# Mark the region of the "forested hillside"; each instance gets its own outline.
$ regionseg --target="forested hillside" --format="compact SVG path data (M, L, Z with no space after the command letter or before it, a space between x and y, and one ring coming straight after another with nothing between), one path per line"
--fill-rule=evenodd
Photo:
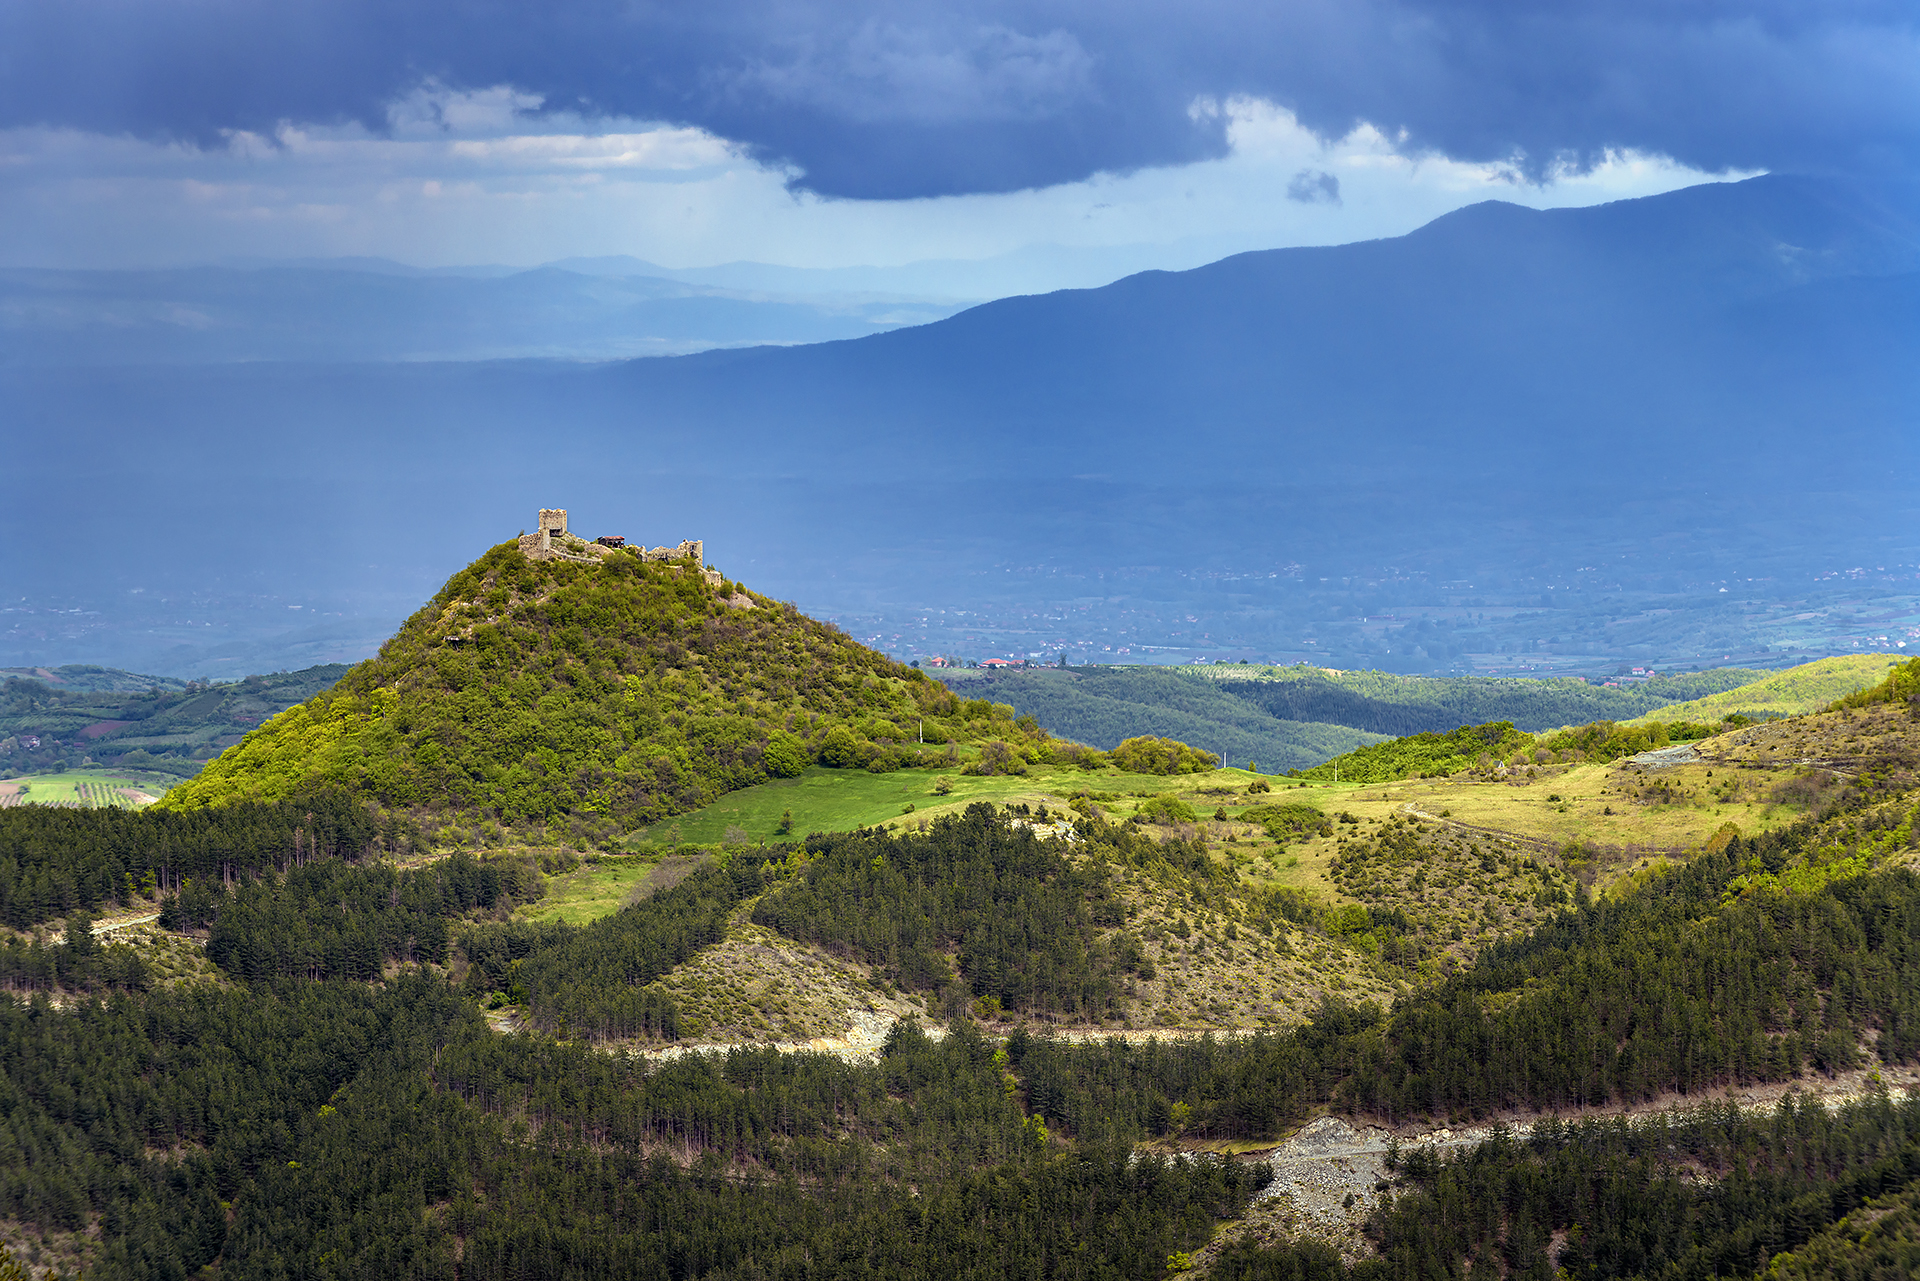
M244 803L193 812L58 809L35 806L0 809L0 923L21 930L76 912L94 914L178 890L190 880L221 884L273 870L284 871L316 859L359 858L373 853L406 854L413 851L419 834L407 819L374 811L337 788L316 790L289 801Z
M662 564L619 553L588 563L528 560L511 542L495 548L456 576L370 660L355 667L328 691L277 716L165 799L165 807L185 811L243 800L275 800L325 782L388 806L478 812L512 823L596 814L627 828L696 807L733 788L798 773L812 762L877 771L958 763L947 744L987 739L1043 740L1044 733L986 701L969 701L786 606L726 583L716 589L692 563Z
M1389 736L1449 731L1465 725L1508 720L1522 730L1535 731L1605 719L1628 719L1668 703L1698 698L1749 683L1767 674L1733 667L1692 674L1661 676L1617 688L1570 678L1417 677L1370 671L1329 672L1315 667L1266 668L1256 680L1212 675L1224 690L1283 720L1331 722Z
M1140 667L1083 667L998 673L986 677L970 669L951 669L936 674L956 692L1011 703L1053 734L1106 749L1139 734L1166 735L1223 754L1225 761L1243 765L1250 761L1270 772L1307 768L1380 737L1365 729L1303 717L1279 717L1222 682L1198 680L1173 669Z
M10 905L29 882L89 887L98 905L157 902L167 939L202 939L217 980L149 964L151 951L90 931L89 902L35 907L18 922L65 927L8 936L0 964L0 1223L39 1260L105 1277L339 1275L844 1277L1157 1276L1200 1258L1221 1277L1575 1276L1579 1278L1801 1276L1906 1258L1920 1156L1920 1114L1863 1074L1848 1108L1788 1101L1760 1114L1719 1102L1728 1090L1821 1083L1842 1071L1911 1077L1920 1058L1920 723L1911 712L1919 661L1822 715L1737 726L1702 741L1700 768L1753 777L1771 799L1725 822L1727 798L1630 800L1653 789L1621 761L1550 761L1503 779L1428 780L1461 812L1590 771L1626 806L1694 815L1695 845L1664 860L1457 821L1383 785L1177 774L1125 816L1123 798L1085 788L1061 811L979 804L928 823L726 848L588 925L526 917L557 881L529 851L421 859L409 824L341 787L274 801L141 813L14 808L0 824ZM763 949L821 949L912 1009L865 1060L747 1045L669 1058L656 1052L683 1035L672 978L751 918ZM1326 1111L1394 1132L1355 1247L1245 1233L1283 1202L1249 1200L1280 1168L1207 1149L1273 1143ZM1230 959L1222 994L1277 956L1262 982L1317 986L1307 1017L1215 1036L1149 1040L1055 1035L1064 1027L1120 1030L1149 987L1170 1007L1216 956ZM1412 1142L1439 1127L1501 1121L1481 1142ZM1327 959L1337 953L1395 997L1366 1001ZM1799 761L1844 744L1845 773L1814 779ZM1606 1115L1667 1098L1689 1109L1631 1120ZM1328 879L1290 882L1287 857L1307 857Z
M1007 701L1060 736L1106 748L1140 733L1166 734L1217 751L1234 763L1254 762L1267 773L1309 769L1386 737L1451 732L1463 726L1504 720L1530 733L1599 720L1625 721L1674 703L1744 686L1768 674L1733 668L1647 679L1616 688L1564 677L1555 679L1405 676L1373 671L1331 672L1315 667L1258 667L1221 665L1185 667L1105 666L1033 669L988 674L965 668L936 673L955 691Z
M963 982L990 995L1052 953L994 951L1048 919L1048 895L1062 895L1061 940L1103 912L1101 886L1059 865L1034 883L987 877L1037 913L1010 933L960 900L916 896L916 874L871 876L912 850L882 843L752 854L608 920L609 930L465 936L467 983L448 985L431 955L387 947L404 972L374 986L286 962L258 968L254 947L273 912L374 941L392 918L421 946L422 923L487 912L505 882L467 862L352 886L362 872L319 864L259 881L218 908L212 930L233 987L142 989L136 976L117 999L0 1008L8 1109L0 1211L89 1256L98 1276L177 1275L218 1259L222 1276L359 1267L443 1274L653 1275L679 1258L705 1275L944 1276L1057 1275L1070 1257L1118 1276L1150 1276L1243 1207L1261 1167L1205 1159L1170 1163L1126 1155L1153 1136L1271 1138L1328 1103L1387 1120L1470 1118L1509 1106L1620 1102L1672 1090L1691 1095L1850 1063L1864 1045L1892 1064L1920 1051L1914 980L1920 956L1920 877L1873 863L1912 840L1903 798L1878 789L1777 840L1733 844L1620 896L1589 901L1390 1012L1331 1003L1293 1033L1148 1046L1060 1041L1022 1031L997 1048L961 1016L939 1043L903 1025L871 1066L762 1049L655 1065L538 1036L499 1037L467 997L506 980L564 1037L583 1001L606 1000L700 944L706 919L766 886L793 893L779 928L838 935L879 954L910 956L913 936L875 919L883 908L959 940ZM1529 1269L1570 1222L1588 1225L1556 1258L1585 1277L1624 1277L1697 1259L1743 1277L1876 1196L1903 1192L1920 1174L1911 1110L1870 1102L1850 1114L1784 1111L1785 1123L1721 1112L1647 1131L1548 1123L1453 1158L1410 1152L1374 1221L1383 1259L1357 1267L1368 1278L1495 1256ZM924 847L972 858L1058 859L1060 849L983 812ZM1342 1275L1345 1264L1307 1244L1228 1251L1220 1276ZM1679 1168L1723 1170L1741 1192L1732 1204L1705 1198ZM96 1220L108 1226L97 1247L72 1233Z
M1920 1189L1920 1102L1894 1102L1882 1094L1832 1111L1788 1097L1770 1116L1705 1102L1693 1110L1640 1122L1540 1120L1520 1134L1501 1126L1494 1139L1451 1157L1418 1151L1403 1160L1397 1194L1368 1224L1379 1255L1350 1266L1332 1250L1309 1239L1270 1248L1230 1246L1212 1273L1223 1281L1385 1281L1389 1278L1440 1275L1600 1278L1899 1278L1909 1276L1917 1253L1912 1204Z

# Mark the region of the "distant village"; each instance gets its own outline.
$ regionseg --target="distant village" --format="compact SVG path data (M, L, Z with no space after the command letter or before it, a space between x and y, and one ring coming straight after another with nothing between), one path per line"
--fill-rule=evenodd
M1055 665L1036 658L1022 658L1010 659L990 658L975 660L963 659L951 656L937 655L928 659L924 666L936 668L970 668L986 670L1014 670Z

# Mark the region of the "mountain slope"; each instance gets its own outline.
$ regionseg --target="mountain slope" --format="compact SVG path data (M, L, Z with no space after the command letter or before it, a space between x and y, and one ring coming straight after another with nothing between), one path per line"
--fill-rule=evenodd
M1077 463L1097 452L1103 472L1161 475L1164 459L1144 447L1176 437L1184 458L1229 449L1236 466L1273 479L1306 463L1401 478L1437 465L1437 479L1469 474L1467 459L1505 475L1533 472L1593 445L1577 432L1662 423L1684 436L1666 447L1730 443L1726 425L1745 416L1736 466L1813 395L1865 396L1835 379L1844 369L1877 388L1914 379L1880 362L1899 340L1900 303L1847 301L1797 324L1802 290L1823 298L1865 279L1910 301L1920 256L1920 228L1871 197L1792 179L1758 179L1598 207L1540 212L1494 202L1464 208L1399 239L1244 254L1184 273L1144 272L1100 289L998 300L939 323L861 341L782 351L752 350L622 366L600 376L625 390L643 421L677 420L694 409L744 423L751 415L823 432L844 447L911 444L909 429L967 425L970 441L1018 446L1023 465ZM1532 422L1522 447L1487 430ZM1858 310L1882 341L1847 321ZM1773 364L1791 353L1791 379Z
M916 739L940 743L996 729L1016 739L1024 733L1004 710L962 702L935 683L780 603L708 579L691 560L660 564L616 552L591 563L530 560L509 542L496 547L454 577L374 658L355 667L332 689L275 717L166 798L167 807L188 809L246 799L276 800L322 783L341 784L390 806L487 811L507 822L596 813L627 827L695 807L732 788L798 773L813 760L882 770L933 757Z
M1864 654L1827 658L1796 666L1741 686L1690 701L1670 704L1645 714L1632 723L1716 722L1734 714L1787 716L1817 712L1834 701L1874 685L1907 659L1897 654Z
M1085 597L1137 594L1095 570L1236 571L1237 580L1185 580L1166 620L1239 609L1258 653L1298 653L1303 636L1340 644L1330 665L1367 666L1342 619L1385 613L1447 581L1488 609L1576 609L1505 645L1574 637L1617 656L1741 653L1737 594L1787 595L1785 584L1841 567L1911 564L1920 293L1913 219L1897 194L1770 176L1591 208L1537 212L1493 203L1462 210L1400 239L1240 255L1190 272L1141 274L1100 289L1000 300L937 323L852 341L590 366L553 362L219 367L66 371L0 365L0 395L19 424L0 483L0 532L24 546L82 510L101 542L162 540L183 549L169 568L22 566L25 591L152 588L161 576L278 585L294 572L320 590L398 590L416 600L536 491L569 492L580 510L630 511L637 489L660 519L727 531L722 555L773 591L824 608L903 608L992 590L1013 610L1058 598L1058 584L999 571L1040 565L1086 571ZM218 491L244 540L206 539L204 513L169 497L188 486ZM1700 626L1612 628L1656 592ZM337 505L285 503L285 477L296 475L339 496ZM566 424L529 449L528 424ZM340 509L383 514L343 523Z

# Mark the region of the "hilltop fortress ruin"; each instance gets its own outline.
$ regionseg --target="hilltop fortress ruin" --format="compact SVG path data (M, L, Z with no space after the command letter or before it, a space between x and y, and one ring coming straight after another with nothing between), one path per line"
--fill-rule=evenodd
M725 582L724 576L705 567L703 540L684 540L675 547L662 546L648 550L640 546L628 546L623 536L602 536L589 541L569 531L567 509L539 509L536 532L518 535L518 546L523 555L530 561L562 560L589 563L614 555L634 555L648 562L669 563L691 560L711 585L718 587Z

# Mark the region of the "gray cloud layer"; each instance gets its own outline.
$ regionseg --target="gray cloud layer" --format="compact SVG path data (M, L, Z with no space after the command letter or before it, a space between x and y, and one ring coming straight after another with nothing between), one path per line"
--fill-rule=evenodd
M0 10L0 125L50 125L210 142L228 128L268 132L281 122L386 124L388 104L428 81L463 90L509 84L544 97L546 110L695 124L804 171L800 185L827 195L878 198L1012 190L1220 154L1226 144L1221 116L1190 110L1197 99L1257 95L1293 109L1314 130L1338 135L1362 120L1461 160L1510 160L1535 174L1622 147L1662 152L1695 167L1911 173L1920 150L1920 8L1895 0L1339 0L1188 0L1177 6L1065 0L968 4L730 0L669 4L640 0L21 0Z

